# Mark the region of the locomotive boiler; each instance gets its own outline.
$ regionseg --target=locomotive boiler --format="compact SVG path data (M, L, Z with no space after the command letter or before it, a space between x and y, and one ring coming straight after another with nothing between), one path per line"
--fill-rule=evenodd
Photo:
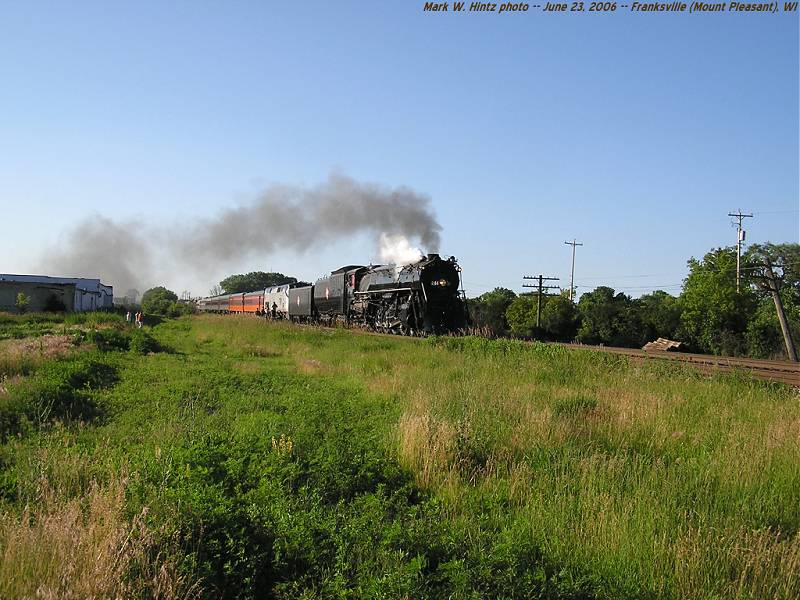
M406 334L429 333L447 333L463 329L467 323L466 303L460 288L460 269L454 256L444 261L438 254L430 254L419 262L399 267L392 265L368 268L357 280L357 287L351 307L352 313L351 320L381 331Z

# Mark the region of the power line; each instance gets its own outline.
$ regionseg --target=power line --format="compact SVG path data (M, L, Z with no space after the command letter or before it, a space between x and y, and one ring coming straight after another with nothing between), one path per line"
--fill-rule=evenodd
M493 284L484 283L476 282L472 282L464 281L463 284L464 286L475 287L484 289L493 290L497 288L506 287L510 289L516 287L515 283L498 282ZM506 285L503 284L506 283Z
M631 291L640 290L663 290L683 287L683 283L677 283L673 284L658 285L644 286L619 286L612 289L619 290L633 290Z
M596 280L609 280L654 277L673 275L668 273L655 273L653 274L617 275L589 276L575 279L578 283ZM634 286L615 286L614 289L621 290L636 290L659 289L682 287L684 283L638 285ZM491 290L501 287L514 288L515 284L505 281L492 284L479 282L471 282L465 281L464 285L470 287ZM703 267L703 273L735 273L736 267L714 268ZM783 268L800 267L800 261L791 261L774 265L773 268ZM740 266L740 272L758 271L764 268L758 264L757 266ZM590 286L584 285L575 285L576 289ZM539 287L537 286L522 286L526 287ZM691 274L687 273L684 279Z
M617 275L595 276L580 277L575 281L582 281L604 279L616 279L639 278L654 277L671 276L676 275L673 273L658 273L654 274L628 275Z

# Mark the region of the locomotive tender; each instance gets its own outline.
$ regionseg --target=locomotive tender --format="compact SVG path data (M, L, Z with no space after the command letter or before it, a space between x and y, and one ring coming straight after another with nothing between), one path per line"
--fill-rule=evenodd
M198 309L203 312L246 313L289 319L293 321L332 324L339 323L361 326L383 332L410 335L450 333L464 329L467 324L466 302L460 287L460 269L454 256L444 261L438 254L429 254L418 262L403 266L388 265L380 266L348 265L335 270L312 285L282 285L254 292L224 295L200 299Z

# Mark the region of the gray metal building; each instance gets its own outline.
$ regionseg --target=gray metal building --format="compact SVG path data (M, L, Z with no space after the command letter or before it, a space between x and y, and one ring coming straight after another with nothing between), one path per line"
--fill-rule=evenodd
M67 311L83 312L113 307L113 287L102 284L100 279L86 278L55 277L36 275L0 274L0 311L17 312L16 299L19 292L23 293L32 300L26 310L33 311L44 310L54 302L60 302Z

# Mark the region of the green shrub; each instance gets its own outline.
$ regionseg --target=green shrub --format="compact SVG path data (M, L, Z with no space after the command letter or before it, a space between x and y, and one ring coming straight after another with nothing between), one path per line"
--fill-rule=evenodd
M17 295L15 304L18 310L21 314L26 312L28 306L30 302L30 297L20 291Z
M280 382L271 381L272 391L291 396L296 389L305 392L282 413L283 426L294 433L291 437L263 435L259 438L236 438L228 431L208 432L173 450L167 463L186 465L163 492L169 505L182 508L169 519L187 551L182 565L209 590L218 590L222 598L379 597L440 598L450 597L559 598L593 598L593 587L581 572L549 561L523 528L506 532L500 524L455 522L445 517L442 504L415 486L412 477L392 459L366 424L375 419L381 407L356 392L344 396L328 381L316 385L297 376ZM164 476L151 469L152 485L160 485Z
M158 352L160 348L156 340L148 333L141 329L134 329L130 335L129 346L130 352L137 354L147 354L151 352Z
M114 329L102 329L98 330L90 330L87 334L87 338L90 342L95 344L99 350L103 351L120 350L125 351L129 350L131 341L130 335Z
M4 439L11 435L23 432L27 425L42 425L56 420L67 421L92 421L100 417L103 409L96 401L93 391L108 387L117 381L117 373L115 368L92 357L84 357L44 364L31 376L10 387L7 394L0 398L0 439Z

